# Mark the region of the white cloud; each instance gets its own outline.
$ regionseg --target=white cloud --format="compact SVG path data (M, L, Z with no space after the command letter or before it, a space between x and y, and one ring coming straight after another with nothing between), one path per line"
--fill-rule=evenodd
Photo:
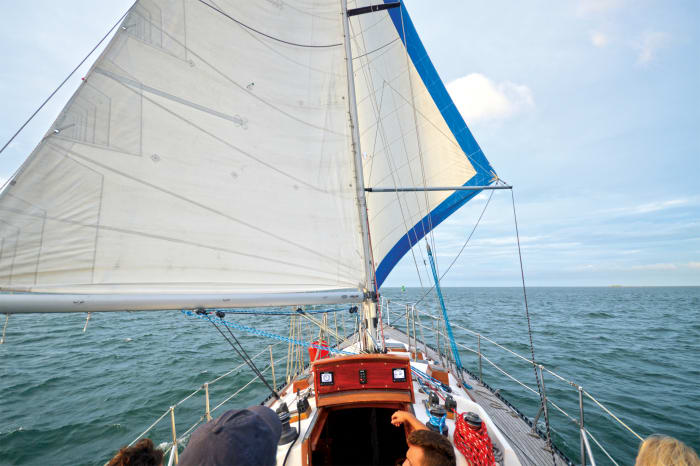
M629 210L633 213L649 213L676 207L688 204L688 199L675 199L667 201L654 202L645 204L639 205Z
M577 5L577 13L582 16L586 16L591 14L604 13L620 7L626 0L580 0Z
M617 272L649 271L666 271L677 270L685 264L680 265L672 263L650 263L652 264L629 265L629 266L606 264L589 264L572 267L570 270L576 271Z
M599 31L591 31L590 35L590 39L592 44L597 47L602 47L606 46L609 42L609 38L606 34Z
M517 238L514 236L506 236L504 237L499 237L479 239L472 242L474 246L508 246L517 245ZM521 245L529 243L537 243L548 238L547 236L520 236L520 241Z
M649 65L654 60L658 53L658 51L668 45L670 37L669 35L663 32L653 31L647 31L642 36L633 46L637 51L637 64L642 66Z
M457 79L447 84L447 89L461 114L468 123L508 118L524 110L535 106L532 91L526 86L506 81L499 83L495 83L485 76L478 73L473 73Z
M700 262L689 262L687 265L689 268L696 269L700 269Z
M658 271L675 270L678 268L676 264L668 263L657 263L655 264L649 264L634 266L629 267L627 270L638 271Z
M642 204L634 206L602 210L602 213L621 214L645 214L682 206L691 204L691 199L685 198L679 198L666 201L660 201Z

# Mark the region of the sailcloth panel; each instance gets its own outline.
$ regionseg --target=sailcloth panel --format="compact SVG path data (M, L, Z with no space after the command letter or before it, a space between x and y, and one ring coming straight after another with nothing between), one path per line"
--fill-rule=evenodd
M141 0L133 7L117 33L50 130L0 196L0 289L47 292L131 293L286 292L362 288L364 273L347 108L347 85L340 6L338 0L235 1Z
M453 103L428 56L403 5L399 8L353 17L351 23L355 72L365 185L369 187L405 187L487 185L494 181L495 174ZM448 216L479 192L475 191L440 192L368 193L367 200L374 258L377 265L377 282L380 287L390 271L407 251ZM371 1L355 1L355 7L368 6Z

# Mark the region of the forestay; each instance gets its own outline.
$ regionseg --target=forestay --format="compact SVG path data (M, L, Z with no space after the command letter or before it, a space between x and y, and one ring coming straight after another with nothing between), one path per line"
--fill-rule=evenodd
M362 288L364 276L347 107L347 85L340 3L332 0L300 1L244 1L141 0L133 7L116 34L49 131L0 195L0 288L5 291L142 294L175 293L283 293ZM266 305L265 298L246 305Z
M365 186L370 187L482 186L495 182L495 174L452 101L425 50L403 4L399 7L383 12L359 15L351 18L360 132L364 161ZM374 258L377 265L377 281L380 286L391 270L405 253L439 223L479 192L475 191L442 192L368 193L367 200ZM358 0L352 6L361 7L377 2Z

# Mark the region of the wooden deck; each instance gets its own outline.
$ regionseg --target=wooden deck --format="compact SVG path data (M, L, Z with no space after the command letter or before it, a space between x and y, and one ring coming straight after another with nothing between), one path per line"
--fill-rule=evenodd
M507 404L487 387L465 372L465 382L474 388L467 391L474 401L483 407L511 445L523 466L566 465L573 464L560 453L556 449L553 456L546 443L540 435L533 433L531 425L525 420L521 414ZM405 333L394 327L384 325L384 332L385 338L389 338L408 343L408 338ZM429 359L439 360L438 353L428 345L427 350ZM419 339L418 344L419 351L425 350L423 344Z

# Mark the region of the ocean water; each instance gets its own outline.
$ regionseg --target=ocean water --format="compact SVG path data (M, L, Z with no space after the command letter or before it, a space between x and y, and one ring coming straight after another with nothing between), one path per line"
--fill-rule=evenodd
M176 312L94 313L84 334L85 315L11 315L5 343L0 346L0 465L102 465L123 445L130 442L173 405L199 387L242 363L211 324ZM548 368L585 389L643 437L656 432L672 435L700 451L700 287L634 288L529 288L528 295L536 358ZM522 296L519 288L446 288L444 292L451 322L478 332L525 356L529 354L528 336ZM586 397L584 405L586 427L620 464L633 464L639 440L605 414ZM483 379L528 416L533 417L538 409L538 398L483 361ZM482 351L490 360L527 385L535 388L533 367L482 340ZM573 460L578 462L579 438L575 423L550 408L552 432L557 445ZM546 396L577 420L578 416L578 391L545 373ZM253 377L245 366L210 386L212 409ZM200 418L204 410L204 395L200 391L175 409L177 432L183 433ZM236 315L236 322L271 332L288 335L288 317ZM262 383L254 382L214 412L258 403L268 394ZM264 351L257 364L262 368L270 362L265 348L275 341L238 330L236 334L251 354ZM419 289L382 289L383 295L395 302L410 302L423 294ZM168 415L147 435L159 444L170 439L170 423ZM329 317L332 326L337 315L339 332L351 332L352 318L345 310ZM475 349L476 336L455 327L456 340ZM478 372L478 357L466 350L462 352L463 364L473 372ZM406 325L399 306L393 307L392 320L401 328ZM428 299L419 306L432 314L440 311L434 299ZM288 347L283 343L272 348L276 359L286 357ZM604 454L593 444L597 464L611 464ZM305 339L316 337L314 329L308 323L301 329ZM285 374L285 362L275 363L278 384ZM434 347L434 337L426 328L424 338ZM426 317L422 325L433 326Z

